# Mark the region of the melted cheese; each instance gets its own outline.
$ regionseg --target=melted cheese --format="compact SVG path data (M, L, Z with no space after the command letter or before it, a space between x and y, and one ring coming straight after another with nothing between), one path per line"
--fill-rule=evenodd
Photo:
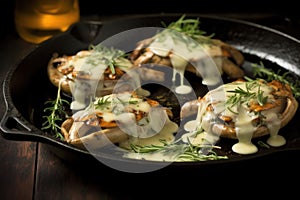
M238 107L237 109L238 113L235 120L235 126L236 134L239 142L232 146L232 150L237 153L242 154L249 154L256 153L258 150L256 146L251 142L253 133L253 132L258 128L253 125L252 121L253 119L250 114L244 106L236 106Z
M162 145L161 141L159 140L164 140L169 143L174 141L174 134L178 129L178 125L175 123L169 120L165 123L165 124L163 128L156 134L150 137L144 138L134 137L136 136L131 136L130 139L120 144L120 146L126 149L130 149L130 144L145 146L146 145Z
M144 96L149 96L150 92L142 88L141 87L140 76L138 71L132 69L132 63L128 60L124 58L115 56L121 52L100 51L94 50L96 51L80 51L75 55L69 58L67 62L63 65L61 69L69 69L73 67L73 72L80 73L87 76L87 78L74 78L70 72L67 77L74 80L73 82L69 82L71 91L73 98L70 108L73 110L81 110L85 108L88 104L87 100L92 98L96 95L97 91L104 89L104 84L103 80L105 71L111 62L110 61L112 60L119 65L122 70L126 72L131 75L130 83L133 89L136 89L137 94Z
M223 116L227 116L231 118L235 124L235 129L238 142L231 147L233 151L239 154L251 154L258 151L257 147L251 142L253 134L258 128L254 125L253 120L260 117L261 114L265 117L262 118L264 125L265 123L270 133L270 136L266 143L272 146L281 146L285 144L285 139L278 134L280 127L280 114L274 113L273 109L266 110L260 113L256 113L249 110L248 105L249 103L253 103L257 101L257 97L246 101L242 98L238 104L227 105L227 100L235 94L236 89L241 89L253 93L263 92L263 97L268 97L268 101L271 102L275 100L272 94L272 88L261 82L257 81L255 87L249 87L249 82L236 82L225 84L207 93L207 95L203 98L199 107L196 120L193 120L187 123L184 127L187 131L193 132L200 127L206 133L214 135L219 135L212 130L215 123L219 115ZM212 106L212 109L207 109L208 105Z
M135 97L130 93L124 92L126 93L112 94L106 95L102 97L97 97L95 101L94 102L95 107L95 111L100 113L107 118L108 122L116 119L116 116L121 114L125 112L129 109L143 112L147 113L151 110L151 105L146 101L139 97Z
M276 113L269 112L265 114L267 119L266 120L271 123L268 123L267 126L270 132L270 136L267 141L268 144L274 147L278 147L284 145L286 142L285 138L280 135L277 134L280 128L280 120L277 116Z
M137 145L143 146L150 145L163 145L160 140L164 140L168 143L170 143L174 141L175 137L174 138L174 133L176 133L178 129L178 125L172 121L168 120L165 124L165 125L157 134L147 138L140 138L131 136L128 140L123 142L118 145L121 147L127 149L131 149L130 145L132 144ZM128 152L124 154L124 157L136 159L142 159L156 161L174 161L177 154L172 154L172 152L171 152L167 154L159 152L149 153L140 153Z
M139 97L133 97L130 92L126 93L113 94L107 95L103 97L97 97L95 101L93 106L88 107L87 109L76 112L73 116L74 121L81 121L82 117L90 116L89 119L95 121L97 115L102 117L105 122L109 122L116 121L120 129L127 134L133 138L139 138L140 142L144 140L150 140L146 138L151 138L152 142L156 138L165 139L168 141L173 140L173 136L171 136L178 128L177 124L169 120L166 110L163 107L157 106L152 107L148 102L143 99ZM142 112L142 118L137 120L136 115ZM163 132L164 134L160 133Z
M204 43L200 43L185 35L176 31L167 29L163 31L155 36L153 42L149 45L149 49L154 53L162 57L169 56L172 64L174 68L172 80L175 85L175 77L178 72L180 76L180 86L174 91L180 94L186 94L192 91L191 90L190 86L184 85L183 82L184 72L189 62L191 62L198 72L203 78L202 83L206 85L214 85L218 84L221 80L222 69L217 66L211 58L211 56L222 55L222 52L219 46Z

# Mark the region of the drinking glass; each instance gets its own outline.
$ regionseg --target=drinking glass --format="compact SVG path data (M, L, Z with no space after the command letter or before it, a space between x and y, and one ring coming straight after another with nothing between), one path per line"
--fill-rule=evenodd
M18 34L26 41L37 44L42 42L48 39L54 35L65 31L74 23L79 21L80 17L79 2L78 0L16 0L14 15L15 25Z

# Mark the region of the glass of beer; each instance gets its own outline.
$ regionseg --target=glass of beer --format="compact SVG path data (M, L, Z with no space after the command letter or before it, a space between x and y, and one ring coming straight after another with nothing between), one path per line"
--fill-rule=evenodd
M21 38L23 38L25 41L37 44L42 42L48 39L54 35L65 31L74 23L79 21L80 17L79 4L79 0L16 0L14 16L16 29Z

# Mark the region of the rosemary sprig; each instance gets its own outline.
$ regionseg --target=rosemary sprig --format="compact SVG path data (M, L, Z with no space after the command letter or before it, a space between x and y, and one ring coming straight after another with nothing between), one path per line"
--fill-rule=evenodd
M257 64L253 63L252 65L253 69L253 76L255 77L259 77L264 79L267 81L277 80L290 86L295 98L296 98L300 97L300 83L298 79L292 78L291 73L289 72L282 73L280 69L276 73L271 69L266 68L262 62L259 63L261 64Z
M185 19L186 15L182 15L178 20L169 24L167 27L165 23L162 24L166 27L166 28L174 30L184 34L196 40L204 40L209 41L214 35L215 34L208 35L210 36L205 36L206 32L202 30L199 28L200 22L199 18L193 19Z
M113 60L120 57L124 57L126 55L125 52L119 49L117 49L113 47L108 48L108 47L101 45L103 44L97 44L99 45L94 46L96 45L91 45L89 46L89 50L95 50L93 51L101 53L104 57L110 57L112 61Z
M260 140L260 141L257 142L257 144L263 148L265 148L269 149L271 147L269 145L264 142Z
M41 131L42 130L49 130L54 133L55 133L55 137L60 139L63 140L64 140L64 138L60 131L61 129L60 125L58 125L62 122L63 118L60 116L68 116L67 112L64 109L64 104L68 104L70 103L66 100L62 99L60 94L61 92L61 81L58 86L58 88L57 95L55 100L50 100L45 102L45 105L50 105L44 109L44 113L49 113L49 115L45 115L42 117L46 119L46 120L42 125Z
M130 146L132 150L136 153L150 153L158 151L164 149L168 144L163 140L161 140L162 144L163 145L154 145L154 144L142 146L140 145L131 144Z
M171 155L175 157L175 161L187 161L185 162L194 161L204 161L211 160L228 159L228 157L226 156L221 156L216 154L212 149L218 147L211 145L207 144L199 145L194 145L190 142L186 143L180 143L178 142L182 140L178 140L174 142L169 144L165 141L161 140L159 141L163 144L161 145L146 145L144 146L131 144L131 149L136 153L144 154L153 153L161 153L165 155Z
M116 49L112 47L110 48L104 46L100 44L96 45L91 45L89 46L89 50L93 50L92 54L88 57L87 63L96 66L100 64L104 64L108 66L113 74L117 73L116 72L115 70L115 66L118 62L119 65L122 65L122 62L127 62L122 66L124 67L128 66L129 60L125 60L121 58L125 58L127 55L125 52L119 49Z
M254 80L255 81L250 81L245 83L245 89L238 87L234 90L228 90L227 92L231 93L235 93L233 95L229 96L225 104L229 107L228 108L232 107L238 104L243 104L241 103L247 102L253 99L254 100L256 100L259 105L263 106L268 100L268 96L265 96L263 95L264 91L260 89L260 85ZM256 87L257 87L257 91L252 90Z
M260 106L262 106L267 103L268 100L268 96L264 96L263 94L264 92L262 90L258 89L257 96L257 102L258 102Z
M200 47L206 45L210 45L212 44L212 40L213 34L209 36L205 35L207 33L199 28L200 22L199 18L195 19L185 19L185 15L182 15L178 20L167 25L164 23L162 23L165 28L163 31L159 32L154 36L155 40L161 43L168 41L171 39L172 40L174 44L179 42L185 44L190 51L193 51L194 48Z
M98 109L108 106L111 104L111 101L109 97L101 97L96 100L98 101L95 101L95 108Z

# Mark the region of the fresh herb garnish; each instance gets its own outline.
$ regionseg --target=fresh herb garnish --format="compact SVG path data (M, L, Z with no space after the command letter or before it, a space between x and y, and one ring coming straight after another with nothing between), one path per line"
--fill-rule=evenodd
M238 87L234 90L229 90L226 92L233 93L233 95L229 96L229 97L226 102L226 105L228 105L228 108L232 107L238 104L241 104L245 102L249 102L251 100L256 100L259 105L262 106L268 101L268 96L265 96L263 95L264 91L260 89L260 85L256 80L252 81L245 82L245 89ZM253 90L256 86L257 90L258 91Z
M104 98L106 97L101 97L96 100L98 101L95 101L95 108L98 109L108 106L111 104L111 99L108 97Z
M259 87L257 94L257 102L258 102L260 106L262 106L267 103L268 99L268 96L264 96L263 93L264 93Z
M167 27L165 23L163 23L164 27L168 28L169 29L177 31L186 35L194 39L200 41L198 40L205 41L209 41L214 35L215 34L208 35L210 36L205 36L206 32L202 30L199 28L200 22L199 18L193 19L185 19L186 15L182 15L177 21L170 23Z
M92 64L90 65L96 66L100 64L103 64L109 67L113 75L114 73L115 75L115 67L116 63L120 64L123 62L127 62L123 64L125 65L123 66L128 66L128 62L130 61L122 59L123 57L124 59L127 55L125 52L119 49L116 49L112 47L110 48L104 46L100 44L96 45L97 46L91 45L89 46L89 50L92 51L91 56L90 54L87 60L87 63Z
M252 64L253 70L253 76L259 78L257 77L262 78L269 82L269 81L276 80L289 85L293 93L295 98L296 98L300 97L300 84L299 80L292 77L290 72L281 73L283 72L279 69L276 74L272 69L267 69L261 61L260 64L256 64L254 63Z
M197 161L217 160L224 159L228 159L228 157L227 156L223 156L217 155L217 153L213 151L213 148L219 148L219 147L208 144L198 145L193 145L189 140L188 143L180 143L181 139L169 144L164 140L159 141L163 144L161 145L152 145L154 144L142 146L140 145L131 144L131 148L133 152L141 154L154 153L159 153L172 156L175 160L174 161L186 162Z
M195 48L200 48L201 51L203 51L202 45L210 45L212 44L212 40L213 34L209 36L205 35L207 33L199 28L200 22L199 18L195 19L185 19L185 15L181 16L177 21L173 22L168 25L165 25L165 23L162 23L165 28L164 30L158 33L153 37L157 42L162 43L167 43L164 45L170 45L169 43L170 39L174 44L178 43L182 43L186 45L187 49L191 51L195 50Z
M61 83L62 81L59 82L58 89L56 99L47 101L46 100L45 105L50 105L44 109L44 113L49 113L49 115L45 115L42 117L46 119L46 120L42 125L41 131L42 130L49 130L53 133L55 133L55 137L60 139L63 140L64 140L64 138L60 131L61 129L60 124L68 115L64 108L64 106L69 104L69 102L68 101L61 98Z
M264 142L260 140L260 141L257 142L257 144L263 148L265 148L269 149L271 147L269 145Z

